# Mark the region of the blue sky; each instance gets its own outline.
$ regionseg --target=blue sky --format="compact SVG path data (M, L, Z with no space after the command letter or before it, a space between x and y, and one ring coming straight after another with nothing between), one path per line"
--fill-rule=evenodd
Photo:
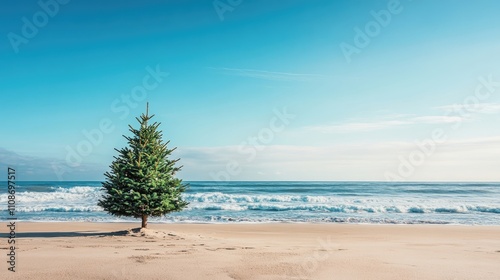
M500 22L498 1L329 1L315 0L277 1L251 0L233 1L68 1L42 0L54 13L43 23L45 10L35 1L9 1L0 12L0 61L1 109L0 167L15 166L23 180L101 180L115 153L113 148L126 145L122 135L149 103L167 138L175 146L184 168L180 175L187 180L382 180L500 181L500 146L500 70ZM103 120L114 129L92 143L83 133L99 129ZM435 130L443 131L446 139L440 143L430 141ZM356 48L357 52L346 56L341 44ZM148 81L146 93L133 100L144 86L144 80ZM429 143L429 154L415 143ZM90 148L89 154L78 152L78 146ZM360 46L359 35L368 38ZM35 26L36 31L30 30L26 22ZM80 157L76 162L71 150ZM283 123L283 114L291 115Z

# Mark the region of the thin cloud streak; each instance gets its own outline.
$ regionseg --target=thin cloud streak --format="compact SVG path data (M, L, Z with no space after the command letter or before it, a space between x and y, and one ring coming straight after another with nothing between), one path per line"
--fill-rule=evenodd
M455 113L458 115L435 115L423 116L397 115L388 116L385 120L366 122L350 122L339 124L310 126L305 129L326 133L343 133L366 132L413 125L424 124L448 124L457 123L471 119L470 114L496 114L500 113L500 103L478 103L476 104L467 105L461 104L454 104L435 107L433 109L440 110L448 114L451 113Z
M380 121L378 122L355 122L343 124L335 125L326 125L312 126L307 128L307 129L324 133L342 133L359 132L363 132L379 130L384 129L410 124L409 122L401 121Z
M247 69L227 68L223 68L207 67L210 69L219 71L227 75L237 76L244 77L262 79L276 81L296 81L305 82L312 81L324 78L326 76L315 74L294 73L278 72L259 70Z
M500 103L479 103L475 104L468 105L460 104L455 104L436 107L434 108L448 112L463 112L465 111L471 113L478 113L493 114L500 113Z
M417 117L413 118L410 120L412 124L446 124L459 122L464 120L464 118L457 116L420 116L422 117Z
M309 126L305 128L309 130L325 133L342 133L365 132L373 131L406 126L422 124L447 124L460 122L464 120L464 117L454 116L437 116L432 115L428 116L423 116L408 118L399 118L391 120L384 120L368 122L350 122L342 124Z

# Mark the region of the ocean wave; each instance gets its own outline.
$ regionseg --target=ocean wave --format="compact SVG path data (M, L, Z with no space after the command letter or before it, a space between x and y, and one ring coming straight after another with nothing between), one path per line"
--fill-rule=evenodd
M28 207L19 207L15 210L18 212L24 213L35 212L102 212L103 210L101 207L97 206L32 206Z
M429 220L419 219L401 219L379 218L370 218L348 217L342 218L338 217L322 218L284 218L261 217L257 218L253 217L236 217L220 215L212 215L210 216L199 217L189 216L179 216L169 217L158 220L151 219L155 222L162 223L207 223L205 222L214 223L279 223L283 222L292 223L338 223L361 224L450 224L455 222L427 219Z
M453 195L458 194L485 194L494 193L493 191L484 189L482 190L474 189L472 188L460 189L455 188L447 189L428 188L428 189L422 188L424 189L410 189L402 190L402 192L410 193L423 194L437 194L435 195L449 194Z
M381 206L369 207L353 205L309 205L305 204L297 205L269 204L246 204L242 205L236 204L190 204L185 211L195 210L212 211L232 211L236 212L247 211L276 212L296 211L309 212L336 213L363 213L368 214L372 213L427 214L431 213L448 214L462 214L478 212L483 213L500 214L500 208L496 207L476 206L440 207L397 206ZM27 206L17 207L17 212L103 212L102 208L96 205L94 206L90 205L74 206L39 205L35 206Z
M188 201L191 202L201 202L224 203L246 203L269 202L277 203L278 202L299 202L322 203L332 202L339 199L338 197L332 196L320 196L298 195L268 195L256 194L252 195L238 194L227 194L220 192L214 192L210 193L203 193L187 194L183 197Z
M34 192L30 191L20 192L16 193L16 203L36 203L56 201L92 201L97 199L102 196L101 188L89 187L85 187L81 187L65 188L56 187L53 192ZM6 203L8 200L8 195L3 193L0 197L0 203Z
M222 211L252 211L275 212L295 211L318 212L341 213L396 213L405 214L403 213L418 214L434 213L445 214L462 214L475 212L500 214L500 208L492 206L477 206L467 205L443 207L419 206L385 205L368 206L358 205L338 204L334 205L320 204L282 204L260 203L238 204L223 204L199 203L197 204L192 204L187 208L191 210Z
M187 224L194 223L205 223L216 224L239 223L251 224L264 223L329 223L362 224L405 224L409 225L414 224L462 224L457 221L450 222L450 221L416 219L414 220L410 219L370 218L357 218L353 217L343 218L287 218L283 219L267 218L235 217L214 215L212 216L169 216L161 218L149 218L150 223L166 224L173 223L183 223ZM50 217L34 217L26 219L19 219L18 222L78 222L129 223L137 223L139 219L127 218L122 218L102 216L98 217L81 217L83 216L67 217L52 216Z
M184 193L183 198L190 203L186 211L205 211L213 213L213 211L244 212L292 212L321 213L344 213L369 214L377 213L416 214L468 214L473 213L500 214L498 199L487 197L466 200L456 199L433 199L426 197L407 196L403 197L395 196L383 196L347 197L336 194L326 195L309 195L268 193L270 194L249 193L199 192L197 193ZM68 187L52 186L48 192L23 191L16 194L17 211L22 212L99 212L104 211L96 205L103 193L101 187L80 185ZM6 210L7 194L0 194L0 210Z
M75 186L70 188L56 187L50 187L56 192L66 193L79 194L86 194L99 192L102 189L97 187L83 186Z

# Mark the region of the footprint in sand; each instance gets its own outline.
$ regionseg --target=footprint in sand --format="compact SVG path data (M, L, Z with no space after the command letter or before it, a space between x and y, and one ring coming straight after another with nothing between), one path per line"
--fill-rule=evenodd
M149 260L159 259L157 258L159 257L155 257L150 255L144 255L140 256L132 256L128 258L133 259L137 262L140 263L144 263Z
M216 249L204 248L207 250L211 251L226 250L231 251L236 250L239 248L231 247L224 247L222 248L214 248ZM254 249L256 248L254 247L241 247L241 249L245 250Z

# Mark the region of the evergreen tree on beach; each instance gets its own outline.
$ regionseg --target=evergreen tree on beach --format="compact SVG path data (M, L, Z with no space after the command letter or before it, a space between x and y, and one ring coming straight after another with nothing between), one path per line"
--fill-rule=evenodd
M102 183L105 193L98 203L106 211L115 216L124 216L142 219L142 229L147 227L148 216L156 217L163 216L171 212L180 211L189 204L182 199L181 195L187 188L175 175L181 168L175 166L179 159L173 160L169 158L174 149L166 148L170 141L163 143L162 133L159 129L160 123L150 121L155 115L149 116L149 106L147 106L146 113L137 118L140 125L138 130L129 125L129 130L133 135L129 137L124 135L128 142L128 146L119 150L114 149L119 153L110 166L110 171L105 173L106 181Z

